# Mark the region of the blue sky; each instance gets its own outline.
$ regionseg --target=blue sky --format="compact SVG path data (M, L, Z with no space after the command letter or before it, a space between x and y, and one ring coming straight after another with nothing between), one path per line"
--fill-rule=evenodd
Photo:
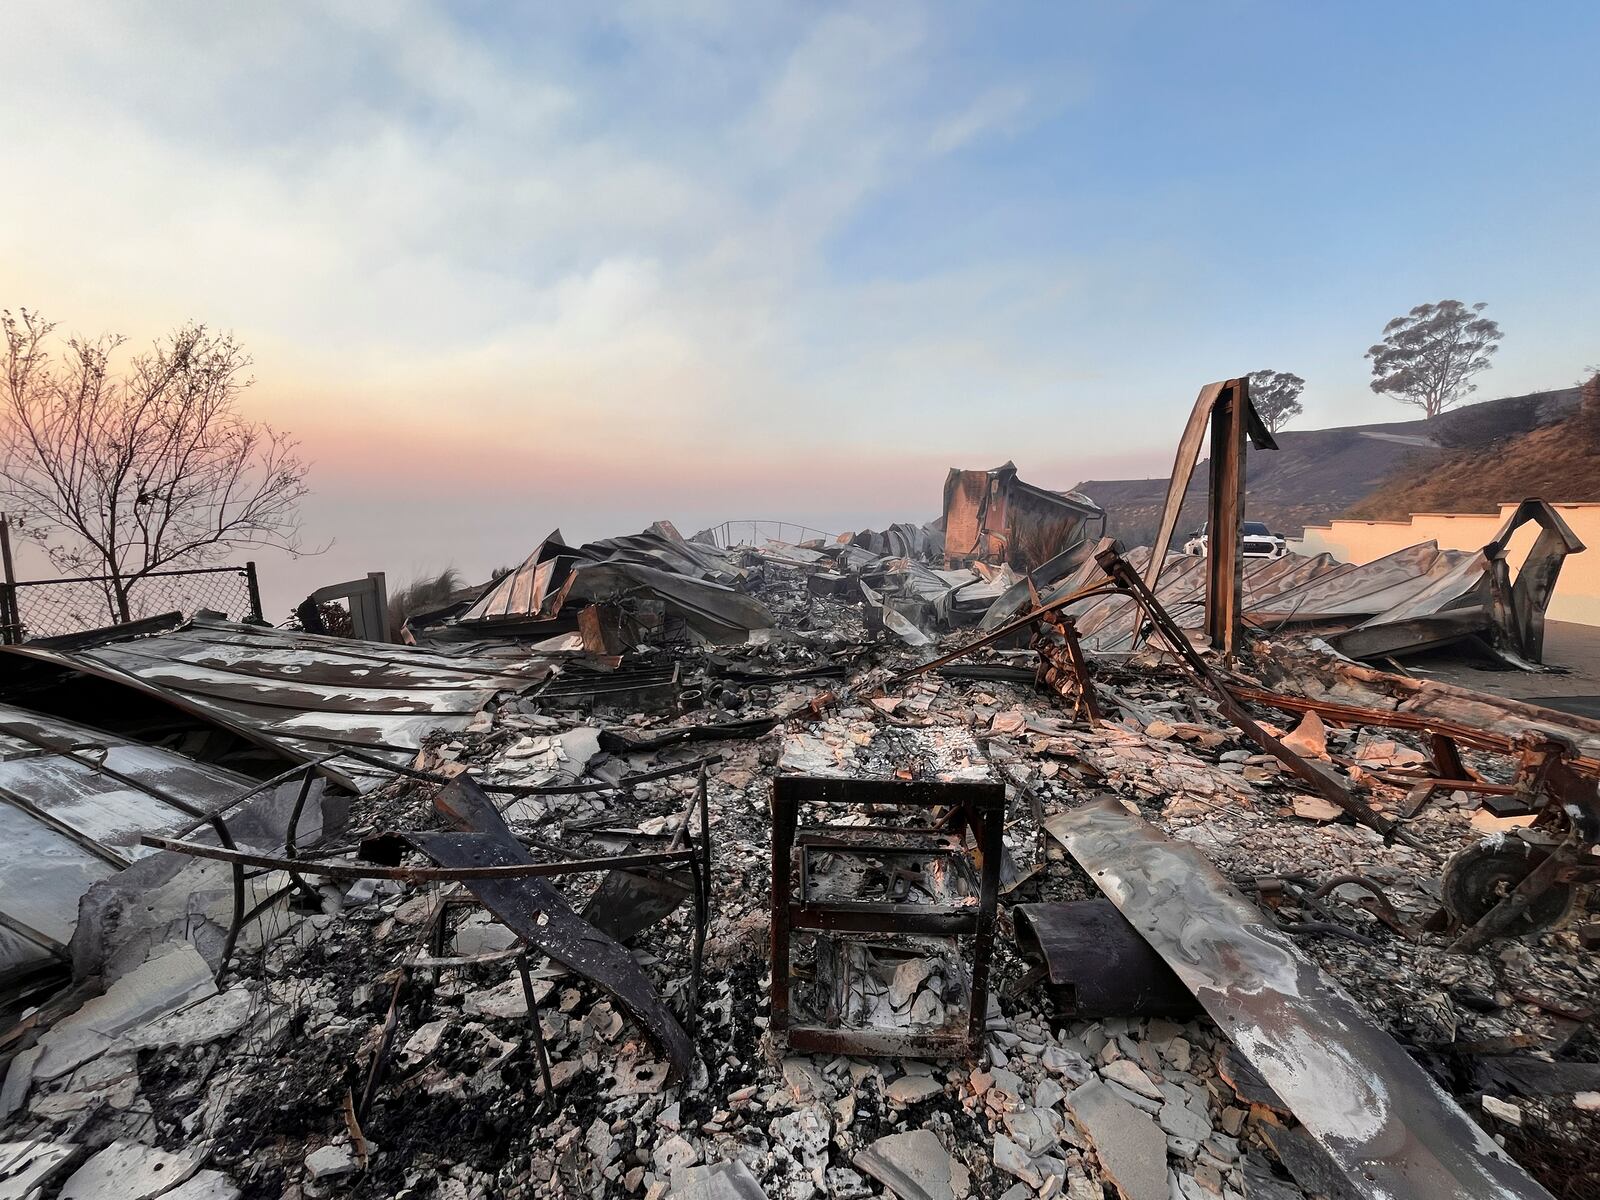
M1596 301L1600 129L1592 90L1600 8L1591 4L770 4L692 1L619 5L19 3L8 6L0 63L9 186L0 190L0 305L38 307L71 330L117 329L142 339L191 316L235 331L255 353L251 409L299 433L316 465L307 531L336 545L322 558L275 565L274 604L325 580L382 568L400 577L452 561L472 575L517 558L550 526L589 538L668 516L691 529L724 517L783 516L832 529L935 515L944 468L1012 460L1038 484L1164 472L1192 395L1206 381L1268 366L1306 377L1304 427L1410 416L1368 389L1363 353L1388 318L1424 300L1485 300L1507 336L1480 398L1568 384L1600 356Z

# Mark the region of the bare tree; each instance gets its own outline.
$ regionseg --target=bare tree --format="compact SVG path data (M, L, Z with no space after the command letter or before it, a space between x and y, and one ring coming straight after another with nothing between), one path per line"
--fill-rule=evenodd
M1369 348L1365 356L1372 360L1371 390L1422 408L1428 418L1437 417L1476 389L1470 377L1490 367L1502 336L1498 323L1480 315L1487 305L1480 302L1469 307L1456 299L1415 306L1407 315L1392 319L1384 328L1383 341Z
M1259 369L1248 376L1250 400L1271 432L1276 433L1289 421L1303 412L1298 398L1306 384L1304 379L1292 373Z
M238 547L267 546L302 553L296 504L306 493L306 469L294 438L241 416L234 405L251 380L244 375L251 361L232 337L191 323L129 359L127 372L113 375L111 361L125 339L108 333L92 340L69 338L58 356L47 345L54 325L26 309L0 314L5 337L4 380L0 384L0 496L8 500L21 531L44 547L55 567L67 574L104 575L108 609L114 621L130 620L129 595L152 571L205 564Z

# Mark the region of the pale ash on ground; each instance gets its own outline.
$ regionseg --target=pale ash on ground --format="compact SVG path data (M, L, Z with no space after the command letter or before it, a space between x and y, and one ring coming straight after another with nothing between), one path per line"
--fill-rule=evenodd
M1013 792L1005 843L1022 879L1002 902L1082 900L1099 894L1057 841L1041 834L1025 790L1048 823L1108 792L1238 882L1359 875L1378 884L1407 929L1437 908L1439 860L1481 834L1465 792L1436 799L1410 826L1415 845L1395 844L1338 816L1225 721L1191 678L1155 649L1099 657L1093 680L1114 711L1096 727L1070 721L1055 696L1003 675L1033 660L1026 650L988 652L969 661L1003 677L981 680L926 675L882 685L931 653L869 640L860 606L812 593L806 556L776 548L751 555L748 585L777 618L772 633L745 647L659 649L639 656L638 667L678 666L680 690L700 689L710 707L678 716L600 710L580 692L503 697L413 760L431 771L465 768L487 786L616 779L716 751L708 784L713 914L698 1005L688 1008L692 924L687 906L636 939L635 955L691 1031L700 1062L691 1078L667 1086L657 1046L601 991L550 963L532 973L555 1095L544 1094L508 930L471 904L451 909L436 957L475 960L416 971L397 994L396 970L417 958L439 904L459 888L368 881L318 884L319 908L279 899L251 922L220 991L209 963L179 934L13 1059L1 1105L9 1116L0 1182L12 1194L81 1197L563 1196L724 1197L1046 1197L1208 1200L1336 1194L1293 1114L1239 1062L1235 1043L1206 1017L1073 1019L1042 985L1006 994L1029 970L1005 921L995 940L994 992L974 1062L774 1054L768 1038L768 804L774 775L1008 781ZM1595 1075L1590 1015L1600 976L1572 924L1459 955L1440 934L1399 935L1380 921L1361 890L1339 888L1304 918L1344 928L1292 934L1295 944L1422 1062L1453 1082L1469 1115L1552 1188L1591 1169L1598 1100L1590 1087L1462 1078L1467 1066L1549 1053ZM600 827L658 836L674 828L696 784L690 774L598 794L524 796L506 810L516 834L549 854L589 854ZM1392 813L1406 793L1381 777L1423 760L1410 734L1335 728L1300 743L1353 777L1374 805ZM358 794L339 846L391 830L437 828L430 784L405 778ZM747 718L754 712L783 715L761 735L641 751L603 751L597 730L627 737ZM932 970L911 969L884 994L889 1012L929 1018L948 997ZM186 901L200 924L225 910L225 871ZM367 1105L362 1091L393 1011L392 1058ZM270 897L286 876L255 880L250 896ZM1467 754L1484 773L1499 771L1491 755ZM834 666L830 678L780 678Z

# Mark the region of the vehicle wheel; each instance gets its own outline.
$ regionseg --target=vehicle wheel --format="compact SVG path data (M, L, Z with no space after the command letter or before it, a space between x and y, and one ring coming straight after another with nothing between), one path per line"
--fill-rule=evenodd
M1441 900L1449 913L1468 927L1487 914L1548 856L1548 850L1514 837L1500 836L1484 839L1456 853L1444 865ZM1559 924L1570 914L1577 894L1573 884L1555 883L1534 901L1504 932L1508 937L1547 929Z

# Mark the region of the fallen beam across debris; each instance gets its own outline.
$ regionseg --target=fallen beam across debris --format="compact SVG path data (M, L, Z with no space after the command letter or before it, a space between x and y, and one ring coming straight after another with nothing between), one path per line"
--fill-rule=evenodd
M1356 1194L1370 1199L1488 1197L1551 1200L1549 1194L1506 1155L1345 992L1277 930L1191 845L1170 840L1113 798L1061 813L1046 826L1182 979L1221 1028L1343 1172Z
M561 894L534 876L512 879L481 876L463 881L469 890L526 944L553 958L611 993L647 1030L670 1061L669 1079L685 1079L692 1067L696 1053L687 1033L629 952L621 944L580 917ZM463 832L411 832L403 836L413 845L441 865L478 868L530 864L527 850L513 835L490 798L468 777L461 775L435 797L435 807ZM698 876L702 859L698 849L664 855L633 856L632 866L641 858L675 858L689 863ZM698 924L703 930L705 893L699 887ZM595 869L619 865L614 861Z

